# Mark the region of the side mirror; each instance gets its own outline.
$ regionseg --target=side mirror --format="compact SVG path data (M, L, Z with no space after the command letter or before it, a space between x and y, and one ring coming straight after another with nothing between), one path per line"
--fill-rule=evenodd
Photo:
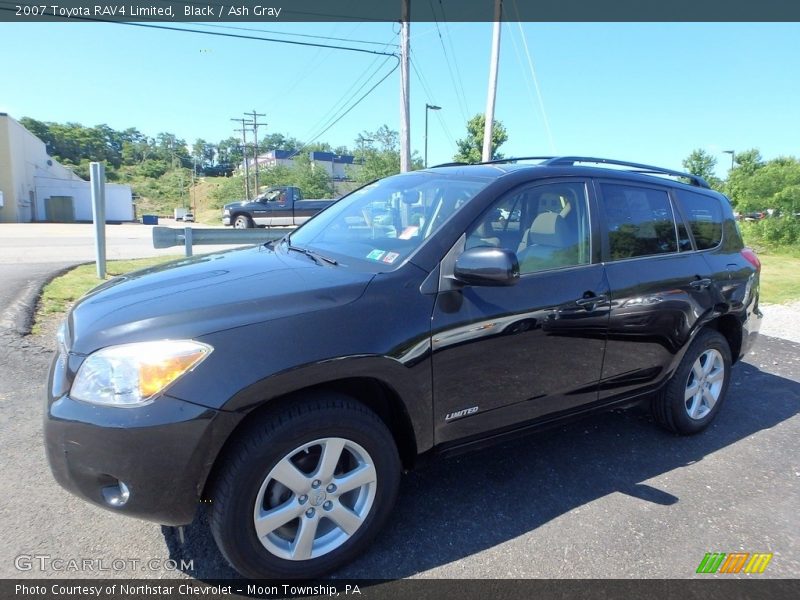
M504 248L484 247L477 247L466 250L456 260L454 268L454 275L457 280L465 284L483 286L508 286L516 284L520 276L519 264L516 254L510 250Z

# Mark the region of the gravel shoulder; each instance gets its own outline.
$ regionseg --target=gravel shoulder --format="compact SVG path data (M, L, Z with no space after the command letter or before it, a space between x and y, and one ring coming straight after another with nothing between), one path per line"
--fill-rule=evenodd
M784 304L762 304L761 309L764 315L760 329L760 334L767 336L785 339L796 343L800 343L800 300L795 302Z

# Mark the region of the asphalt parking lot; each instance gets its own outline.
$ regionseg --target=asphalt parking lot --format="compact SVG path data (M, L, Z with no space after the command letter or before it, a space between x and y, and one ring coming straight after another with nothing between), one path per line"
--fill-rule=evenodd
M479 452L436 462L404 477L394 516L368 553L335 575L350 578L692 578L706 552L771 552L775 555L762 577L796 578L800 573L800 452L800 344L764 336L743 362L735 367L725 409L703 435L678 438L659 429L646 414L631 411L608 413ZM185 530L183 543L174 529L122 517L85 503L63 491L52 478L43 452L41 428L45 376L51 357L50 340L20 335L0 325L0 437L3 441L3 476L0 480L0 528L5 534L0 549L0 577L124 577L216 579L236 576L217 551L201 517ZM25 270L0 261L0 276L9 295L57 266L52 262ZM89 560L106 571L64 571L53 568L53 560ZM173 571L167 559L187 561L187 567ZM43 569L34 557L48 557L48 567ZM112 567L114 559L128 562L122 569Z

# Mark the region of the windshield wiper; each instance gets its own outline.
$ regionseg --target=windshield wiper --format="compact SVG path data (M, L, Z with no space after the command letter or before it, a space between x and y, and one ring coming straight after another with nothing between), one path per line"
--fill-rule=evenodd
M333 265L338 265L338 261L332 258L327 257L309 249L292 245L288 235L282 240L286 245L287 251L294 251L308 256L318 263L324 262Z

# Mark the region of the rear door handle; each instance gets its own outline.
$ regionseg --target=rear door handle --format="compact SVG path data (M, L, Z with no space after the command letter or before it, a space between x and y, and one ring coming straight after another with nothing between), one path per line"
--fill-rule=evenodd
M711 278L704 278L698 279L690 282L691 287L698 290L707 289L711 286L712 282Z

